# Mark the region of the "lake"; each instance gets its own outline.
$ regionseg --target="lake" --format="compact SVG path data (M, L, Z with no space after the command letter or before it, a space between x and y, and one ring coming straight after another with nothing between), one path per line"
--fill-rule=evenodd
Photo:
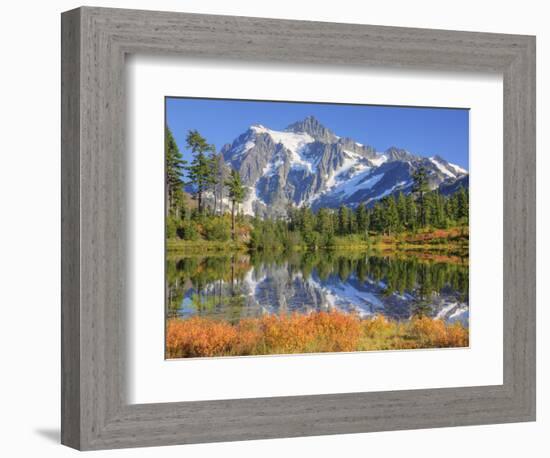
M469 283L468 260L447 260L442 256L436 261L402 256L357 252L316 251L302 253L240 253L206 256L179 256L169 253L166 265L167 289L166 316L184 318L196 315L228 321L234 323L245 317L284 313L338 310L357 314L365 318L379 314L398 320L406 320L415 315L425 315L443 320L449 323L459 321L466 327L469 323Z

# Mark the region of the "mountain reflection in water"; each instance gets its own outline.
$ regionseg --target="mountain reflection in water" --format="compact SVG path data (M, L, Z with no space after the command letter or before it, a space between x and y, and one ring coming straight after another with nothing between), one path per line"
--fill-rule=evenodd
M468 289L469 284L468 261L458 262L426 261L415 258L405 258L362 253L344 254L327 251L269 255L256 253L250 254L237 253L230 255L169 257L167 261L167 316L184 318L196 315L236 322L242 318L269 314L337 310L356 313L363 317L381 314L394 319L405 320L418 313L439 318L451 323L457 321L468 327L469 314Z

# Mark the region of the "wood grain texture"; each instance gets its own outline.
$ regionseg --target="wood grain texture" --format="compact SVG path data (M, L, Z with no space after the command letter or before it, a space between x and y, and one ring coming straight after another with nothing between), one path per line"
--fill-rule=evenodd
M535 38L526 36L236 17L95 8L83 8L62 14L62 160L63 164L62 227L62 353L63 443L81 450L377 431L534 420L535 416ZM127 177L124 59L128 53L145 53L305 65L373 66L503 73L504 77L504 385L494 386L177 403L128 405L125 395L125 350L127 295L126 200Z
M80 289L79 272L80 264L79 241L80 225L79 198L80 166L79 161L80 139L80 16L79 11L71 11L63 16L61 35L61 83L62 95L61 106L62 120L61 143L61 236L62 240L61 247L62 264L61 277L62 286L61 295L62 306L61 347L62 372L61 377L61 408L62 412L61 435L62 443L78 448L80 444L80 334L79 330L80 322Z

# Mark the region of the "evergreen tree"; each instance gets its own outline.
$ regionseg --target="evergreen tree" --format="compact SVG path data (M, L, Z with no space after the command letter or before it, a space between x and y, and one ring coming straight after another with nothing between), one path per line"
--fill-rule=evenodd
M198 210L199 214L203 214L203 196L206 190L210 189L216 183L216 178L214 174L214 162L209 153L214 153L215 149L213 145L208 144L205 138L201 136L197 130L192 130L188 132L186 140L187 146L192 152L194 156L190 165L186 167L190 181L190 184L194 185L198 204Z
M348 209L348 234L353 234L357 232L357 225L356 218L355 214L352 209Z
M316 217L313 213L310 208L304 206L300 208L301 220L301 233L304 241L310 249L317 249L321 241L321 237L320 233L315 230L317 225Z
M460 220L462 219L464 222L468 222L469 214L469 197L467 192L461 185L456 193L457 211L457 219Z
M338 211L338 231L340 235L345 235L348 233L349 227L349 212L348 208L343 205L341 205Z
M385 230L385 221L383 208L381 203L377 201L374 206L372 210L371 219L371 226L374 231L380 233Z
M423 202L422 206L424 210L423 221L422 226L425 227L431 225L434 221L434 217L435 213L434 204L433 193L424 193Z
M362 234L366 234L368 230L369 222L369 216L366 208L364 203L360 203L357 208L355 213L357 226L357 230Z
M416 230L417 224L417 207L413 196L409 194L406 198L406 224L408 229L412 230Z
M445 228L448 224L448 220L445 211L445 200L443 196L437 191L435 191L435 215L436 223L437 227L441 228Z
M399 216L397 207L395 199L393 195L386 198L385 207L386 207L385 216L385 224L388 234L392 234L398 231L399 225Z
M454 196L450 196L452 197L446 199L445 210L445 212L448 218L454 223L457 219L457 209L456 200Z
M185 162L170 129L166 126L165 133L165 150L166 172L167 204L166 212L175 214L176 217L179 217L178 212L183 200L183 184L182 177Z
M331 213L332 225L334 233L335 234L339 233L339 212L337 211L332 211Z
M316 218L316 230L326 238L326 239L333 236L334 234L333 218L332 217L331 211L325 208L321 208L318 212Z
M239 172L233 169L232 168L229 179L225 183L228 189L228 195L231 201L232 205L231 210L232 222L232 226L231 230L232 234L232 239L235 240L236 238L235 223L235 214L236 216L235 208L236 204L241 204L246 196L246 188L243 186Z
M427 171L425 167L421 165L413 174L412 176L414 183L413 187L413 191L418 197L419 206L420 212L420 224L423 228L427 223L427 213L424 200L425 195L429 190L428 182Z
M289 204L288 203L287 210L288 227L290 231L295 231L299 230L300 224L300 218L299 211L293 204Z
M310 208L305 206L300 208L300 228L303 234L307 234L313 231L315 227L315 218Z
M407 201L405 195L400 191L397 200L397 209L399 222L398 226L398 230L400 231L407 226Z

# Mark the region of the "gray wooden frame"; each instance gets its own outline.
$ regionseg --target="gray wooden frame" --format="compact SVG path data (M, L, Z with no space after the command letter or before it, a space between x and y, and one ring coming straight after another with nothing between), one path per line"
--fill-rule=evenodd
M535 37L526 36L266 19L83 7L62 14L62 443L80 450L301 436L526 421L535 420ZM185 56L279 62L480 71L503 73L504 83L504 385L472 387L157 404L128 405L125 395L125 371L126 243L126 178L124 61L128 53L157 53Z

